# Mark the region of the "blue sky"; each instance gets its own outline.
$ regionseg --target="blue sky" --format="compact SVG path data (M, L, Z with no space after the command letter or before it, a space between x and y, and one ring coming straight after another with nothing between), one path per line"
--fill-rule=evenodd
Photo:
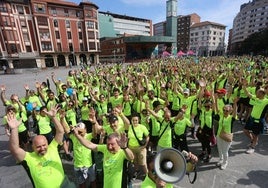
M201 21L210 21L219 23L227 26L226 31L226 38L228 38L228 30L232 28L233 19L239 11L241 4L250 2L248 0L178 0L177 15L187 15L193 13L197 13L201 17ZM166 17L166 0L89 0L93 3L99 7L99 11L111 11L109 12L120 14L142 18L149 19L154 23L165 21ZM82 0L68 0L79 4Z

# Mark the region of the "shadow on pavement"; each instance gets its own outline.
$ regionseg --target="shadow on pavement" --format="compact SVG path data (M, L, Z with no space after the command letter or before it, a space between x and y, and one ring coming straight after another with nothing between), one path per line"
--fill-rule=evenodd
M256 185L258 187L263 188L267 188L268 186L268 181L264 181L262 180L267 180L268 178L268 171L259 170L255 171L254 170L247 173L248 178L247 179L243 178L237 180L237 184L244 185L248 187L249 186Z

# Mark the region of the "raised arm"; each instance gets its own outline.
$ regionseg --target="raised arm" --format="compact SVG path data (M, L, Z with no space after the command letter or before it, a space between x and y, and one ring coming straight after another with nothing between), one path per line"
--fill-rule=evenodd
M92 151L97 151L97 145L86 139L80 135L79 136L78 129L79 128L74 128L73 131L74 129L74 134L81 144L88 148L89 149L94 150Z
M11 132L9 139L9 148L12 154L18 162L20 162L24 160L26 153L23 149L19 147L19 143L18 128L21 123L21 120L17 120L15 114L9 112L7 115L7 121L9 128L10 126Z
M1 100L3 104L4 105L5 105L7 100L6 97L5 93L6 89L7 88L3 85L1 85Z
M56 116L58 110L59 110L58 106L54 107L52 107L50 111L44 111L50 118L53 123L54 123L56 131L55 137L55 141L56 140L58 144L62 144L63 137L64 133L64 130L62 125L58 118Z

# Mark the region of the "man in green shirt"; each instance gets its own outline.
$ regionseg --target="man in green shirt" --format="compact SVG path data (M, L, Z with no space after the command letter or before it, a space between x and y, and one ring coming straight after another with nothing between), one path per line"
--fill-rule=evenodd
M126 185L122 185L122 177L124 160L126 159L130 161L134 160L134 156L132 152L127 146L128 138L127 140L126 134L122 133L120 136L116 133L113 133L108 136L106 141L106 145L98 145L91 142L80 135L79 136L78 130L76 127L74 130L75 135L80 142L86 147L96 152L98 151L103 153L103 160L104 182L104 188L111 188L126 187Z
M30 175L35 188L59 188L65 181L64 171L58 151L58 145L62 143L64 131L62 126L59 121L56 117L57 109L53 107L48 113L46 110L46 113L51 119L54 124L56 129L56 133L55 137L52 142L48 145L46 138L42 135L36 136L33 140L33 152L27 152L19 147L18 132L18 127L21 123L21 121L17 120L14 114L8 113L7 116L7 122L11 130L11 134L9 140L9 145L11 153L16 158L17 162L21 162L25 161L28 167ZM70 187L75 187L74 185Z

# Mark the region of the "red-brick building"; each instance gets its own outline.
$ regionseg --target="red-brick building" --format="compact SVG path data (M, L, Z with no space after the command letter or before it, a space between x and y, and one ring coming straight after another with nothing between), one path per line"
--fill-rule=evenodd
M71 63L75 65L82 63L98 63L100 48L98 17L98 6L90 2L83 2L77 4L60 0L4 0L0 2L0 58L1 64L5 64L12 68L40 67L67 66Z

